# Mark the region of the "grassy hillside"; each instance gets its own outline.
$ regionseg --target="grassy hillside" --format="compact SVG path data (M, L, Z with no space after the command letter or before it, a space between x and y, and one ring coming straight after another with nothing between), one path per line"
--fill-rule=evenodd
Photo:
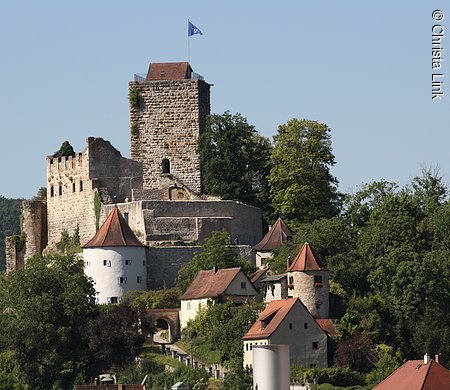
M18 234L20 233L20 211L21 207L22 199L10 199L0 196L0 271L3 271L5 268L5 237L8 236Z

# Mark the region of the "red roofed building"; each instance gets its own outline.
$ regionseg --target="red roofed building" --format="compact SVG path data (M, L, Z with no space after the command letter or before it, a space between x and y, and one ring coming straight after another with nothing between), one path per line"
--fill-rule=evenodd
M181 297L181 306L180 317L181 329L184 329L189 321L194 319L201 307L206 307L208 302L216 299L222 296L236 303L242 303L250 297L258 294L250 280L244 273L240 267L233 268L214 270L202 270Z
M297 298L291 298L283 300L275 300L270 302L244 337L244 366L252 367L252 348L256 345L281 344L286 344L290 346L290 356L291 364L301 364L304 368L321 367L327 367L327 337L328 333L335 333L334 327L330 321L320 323L313 318L303 303ZM321 326L326 327L323 330Z
M93 279L97 295L97 303L119 303L124 293L131 290L146 290L147 267L146 262L146 248L136 237L118 209L114 207L105 222L90 241L83 246L84 268L85 274Z
M259 243L253 247L253 250L256 251L256 266L260 268L266 267L267 263L273 256L273 250L280 248L284 242L290 241L293 237L293 233L281 218L278 219Z
M375 385L374 390L450 390L450 371L435 361L431 359L426 354L423 360L409 360L376 386Z
M302 247L293 261L288 260L287 267L288 289L288 297L299 297L303 303L312 315L316 318L329 318L329 290L328 271L317 255L315 255L309 243L306 242Z

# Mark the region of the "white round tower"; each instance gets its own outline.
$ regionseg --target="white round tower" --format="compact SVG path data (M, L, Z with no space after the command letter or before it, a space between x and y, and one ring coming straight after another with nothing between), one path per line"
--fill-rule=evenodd
M306 242L302 247L293 262L288 262L287 271L288 297L298 297L306 307L313 317L318 318L329 318L329 288L328 271L322 263L319 258L315 256L308 242Z
M93 279L97 295L97 303L103 304L120 302L125 292L133 290L146 290L146 280L147 272L145 247L136 237L116 206L111 212L105 222L92 239L83 247L84 267L85 274Z

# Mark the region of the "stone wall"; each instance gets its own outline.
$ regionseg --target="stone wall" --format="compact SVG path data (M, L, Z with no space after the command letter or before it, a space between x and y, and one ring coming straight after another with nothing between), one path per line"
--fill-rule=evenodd
M201 194L201 178L200 161L197 149L199 137L204 128L207 116L210 112L210 85L203 81L191 79L182 80L133 82L129 82L129 89L137 90L141 97L140 107L130 107L130 131L131 159L142 162L144 170L144 188L156 188L161 189L160 177L163 172L163 160L168 159L170 166L170 174L172 174L194 193Z
M47 245L47 209L45 201L35 200L37 201L27 200L22 202L22 214L23 216L22 231L26 236L26 244L25 259L31 258L34 254L42 252Z
M147 251L147 285L149 289L157 289L162 288L165 286L172 287L179 269L191 260L194 254L202 250L197 246L173 246L171 247L150 247Z
M96 214L94 208L94 199L96 191L100 194L103 203L111 203L132 198L132 188L142 188L142 165L138 162L124 158L109 142L100 138L88 137L87 146L82 153L78 153L74 156L56 158L52 157L47 158L47 197L48 219L48 245L53 246L60 240L62 230L66 230L71 234L79 227L81 245L85 243L92 238L96 231Z
M24 267L24 262L25 248L21 250L17 250L15 245L14 236L5 238L6 272L11 272Z
M95 224L94 201L94 189L89 177L89 158L87 147L83 152L70 157L50 158L47 159L47 197L48 219L48 245L53 246L60 241L62 231L65 229L69 234L73 234L75 229L79 228L80 237L81 243L85 243L95 234L96 228Z

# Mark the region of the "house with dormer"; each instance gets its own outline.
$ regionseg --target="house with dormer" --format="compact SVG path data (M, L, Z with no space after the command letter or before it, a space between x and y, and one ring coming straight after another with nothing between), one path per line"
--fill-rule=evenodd
M328 366L328 337L335 334L331 321L327 320L316 321L299 298L289 298L289 299L277 300L271 301L266 307L257 320L243 338L244 358L244 367L252 367L253 362L252 357L252 351L253 347L259 345L282 344L286 344L290 346L290 358L291 364L300 364L306 368L314 368L312 367L324 368Z
M242 304L250 298L257 295L257 291L250 280L245 274L239 266L235 268L204 270L200 271L197 276L188 288L181 298L180 324L182 330L186 327L189 321L195 319L200 309L206 307L209 302L213 302L221 298L228 300L236 304Z

